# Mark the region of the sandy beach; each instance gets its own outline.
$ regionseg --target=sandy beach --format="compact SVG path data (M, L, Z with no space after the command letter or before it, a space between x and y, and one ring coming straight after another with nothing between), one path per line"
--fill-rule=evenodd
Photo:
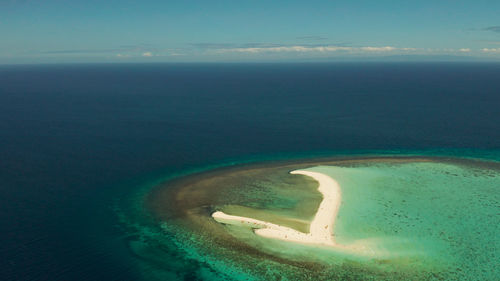
M333 228L341 202L341 192L339 184L332 178L324 174L316 172L301 170L296 170L289 173L293 174L309 176L319 183L318 190L322 195L323 199L320 204L316 214L310 225L309 233L300 232L291 228L268 222L240 216L234 216L218 211L213 213L212 216L217 222L228 224L247 226L254 228L256 234L263 237L283 240L297 243L326 245L345 249L345 246L336 244L333 233Z

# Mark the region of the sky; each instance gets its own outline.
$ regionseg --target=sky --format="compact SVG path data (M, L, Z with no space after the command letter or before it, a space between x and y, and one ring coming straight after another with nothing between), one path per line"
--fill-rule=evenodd
M365 60L392 60L396 59L429 60L434 59L500 61L500 1L492 0L453 1L443 0L398 1L380 0L321 1L317 0L301 1L274 1L248 0L244 1L190 0L176 1L162 0L124 1L108 0L46 0L42 1L20 0L0 0L0 64L95 62L249 62Z

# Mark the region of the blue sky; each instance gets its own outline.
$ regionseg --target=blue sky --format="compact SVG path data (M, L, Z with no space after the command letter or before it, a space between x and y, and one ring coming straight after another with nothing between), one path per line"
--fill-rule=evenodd
M141 1L49 0L41 1L19 0L0 0L0 63L117 62L192 62L261 61L322 61L373 58L384 59L404 56L423 59L448 57L458 59L500 60L500 1L484 0L465 1L429 0L412 1L362 0L340 1L262 1L258 0L234 1Z

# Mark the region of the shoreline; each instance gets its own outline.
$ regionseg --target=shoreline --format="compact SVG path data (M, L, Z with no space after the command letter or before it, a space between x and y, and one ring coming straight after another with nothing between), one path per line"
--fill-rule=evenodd
M294 170L289 173L293 175L302 175L310 177L318 183L318 191L322 194L323 198L318 208L314 218L311 222L308 233L304 233L288 227L268 222L245 217L228 215L220 211L213 212L211 216L214 220L220 223L244 226L254 228L254 233L262 237L297 243L323 245L343 249L350 249L346 246L340 245L335 242L333 229L341 202L341 191L340 186L334 179L327 175L317 172L302 170Z

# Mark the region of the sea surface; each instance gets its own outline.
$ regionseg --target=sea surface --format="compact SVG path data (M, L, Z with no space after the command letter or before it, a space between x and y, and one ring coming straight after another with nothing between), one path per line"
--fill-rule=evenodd
M151 217L143 202L151 188L166 180L199 171L251 162L351 155L417 155L466 157L500 162L500 63L338 63L334 64L172 64L34 65L0 66L0 261L0 280L198 280L221 279L217 269L171 241Z

